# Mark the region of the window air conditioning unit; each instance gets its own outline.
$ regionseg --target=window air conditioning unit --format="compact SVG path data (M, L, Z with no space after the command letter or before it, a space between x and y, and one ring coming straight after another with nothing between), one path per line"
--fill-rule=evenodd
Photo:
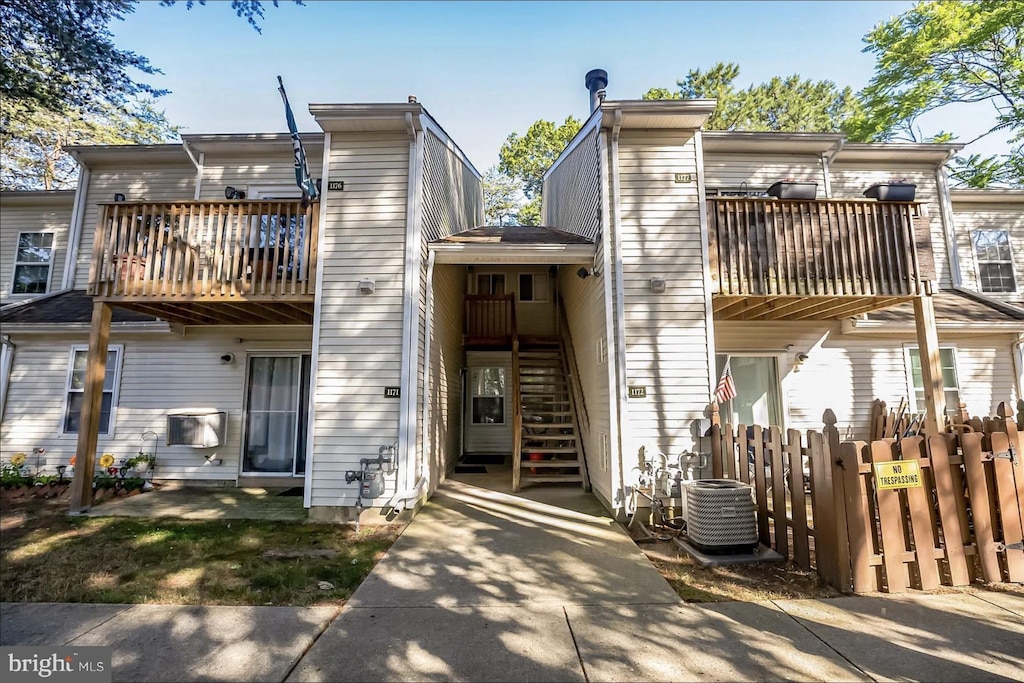
M738 552L745 553L758 548L756 511L752 487L739 481L724 479L703 479L684 483L685 493L685 503L686 533L691 544L704 551L721 553Z
M197 448L210 448L219 446L223 443L227 421L227 412L207 412L205 413L187 413L167 414L167 446L179 445Z

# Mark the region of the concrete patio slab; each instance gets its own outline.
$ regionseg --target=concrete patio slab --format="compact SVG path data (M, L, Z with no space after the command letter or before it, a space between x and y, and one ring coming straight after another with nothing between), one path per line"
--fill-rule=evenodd
M420 608L347 608L316 643L287 680L292 681L372 682L381 681L584 681L583 676L563 610L559 607L488 606L484 607Z
M722 603L708 606L629 605L569 606L566 610L588 681L702 681L711 680L744 681L795 680L803 681L868 680L863 673L850 665L800 625L770 603Z
M280 490L256 488L212 487L176 487L156 488L140 495L106 500L96 505L88 512L88 516L119 516L157 518L165 517L202 520L223 519L255 519L285 521L306 521L307 515L302 496L279 496Z
M563 508L459 482L446 482L426 505L351 598L352 607L419 607L500 605L530 603L583 604L681 603L676 593L613 519Z
M73 640L70 645L100 645L113 647L113 680L118 681L187 681L210 680L235 681L281 681L340 610L335 607L168 606L160 605L135 605Z
M942 681L1024 681L1024 617L966 593L949 594L909 594L847 597L821 601L780 600L775 603L837 652L876 679L896 679Z
M3 603L0 607L0 646L53 646L64 645L132 607L128 605L84 604L70 606L63 603Z

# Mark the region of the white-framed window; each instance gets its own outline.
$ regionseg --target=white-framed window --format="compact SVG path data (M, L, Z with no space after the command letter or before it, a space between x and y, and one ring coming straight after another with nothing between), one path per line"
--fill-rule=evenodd
M34 294L44 294L48 291L53 259L54 234L49 232L21 232L18 237L11 293L15 295Z
M1011 293L1016 291L1016 285L1008 230L977 230L972 233L972 242L975 252L980 288L982 292L997 293Z
M88 350L87 345L75 345L71 347L62 424L62 434L78 434L80 426L80 417L84 396ZM110 345L108 349L101 407L99 433L108 436L113 434L121 370L121 359L123 355L123 345Z
M497 296L504 295L506 291L505 276L503 273L479 273L476 277L476 294L481 295L493 295Z
M472 424L505 424L505 367L479 367L471 369L471 400Z
M549 279L546 273L519 273L519 301L528 303L541 302L547 302L549 299Z
M946 402L945 409L946 413L952 415L959 409L960 397L959 390L955 348L947 345L939 348L943 383ZM913 412L923 412L925 408L924 386L921 365L920 351L917 346L905 346L905 361L909 386L911 407Z

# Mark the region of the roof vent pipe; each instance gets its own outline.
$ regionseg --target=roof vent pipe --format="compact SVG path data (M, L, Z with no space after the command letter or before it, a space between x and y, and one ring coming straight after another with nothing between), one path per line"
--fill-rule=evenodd
M605 96L605 89L608 84L608 75L606 71L601 69L594 69L587 73L585 79L585 84L590 94L590 113L599 108Z

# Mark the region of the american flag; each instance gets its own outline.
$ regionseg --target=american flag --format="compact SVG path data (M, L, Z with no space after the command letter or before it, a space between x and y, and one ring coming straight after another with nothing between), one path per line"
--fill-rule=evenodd
M737 393L736 387L731 372L731 357L724 366L722 374L715 391L715 398L719 404L729 401L736 397Z

